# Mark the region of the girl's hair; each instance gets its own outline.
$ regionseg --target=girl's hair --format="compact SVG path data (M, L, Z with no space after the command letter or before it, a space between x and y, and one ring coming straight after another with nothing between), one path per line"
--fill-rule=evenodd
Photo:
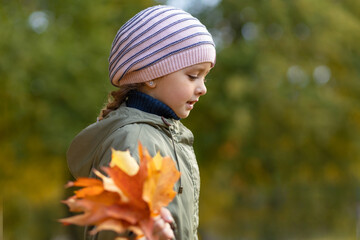
M120 107L121 104L125 101L127 96L130 91L134 90L138 90L143 84L144 83L135 83L133 84L128 84L121 86L119 90L111 91L108 95L108 99L106 105L101 110L98 119L99 121L104 119L109 113L115 110Z

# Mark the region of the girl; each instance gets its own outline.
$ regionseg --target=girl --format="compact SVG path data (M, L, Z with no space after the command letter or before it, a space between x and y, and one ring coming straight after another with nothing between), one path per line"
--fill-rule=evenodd
M161 217L156 219L153 231L154 239L197 239L199 189L200 185L199 172L193 149L193 135L179 120L187 117L200 97L206 93L205 78L208 73L215 63L216 54L213 39L205 27L195 18L182 10L167 6L153 6L138 13L120 28L112 44L109 60L109 74L111 83L120 89L111 93L111 98L106 106L101 112L97 122L91 125L78 134L68 150L67 157L70 170L74 177L93 176L92 168L100 169L103 165L108 165L111 158L111 148L124 151L129 149L134 158L138 159L137 147L139 140L153 157L159 150L162 156L171 156L181 174L181 178L175 185L178 194L166 209L162 209ZM101 232L97 235L93 236L86 234L86 239L114 239L115 235L111 232Z

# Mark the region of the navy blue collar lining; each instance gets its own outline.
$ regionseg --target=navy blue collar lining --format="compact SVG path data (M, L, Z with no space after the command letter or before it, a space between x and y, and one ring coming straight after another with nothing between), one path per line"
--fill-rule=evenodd
M162 102L144 93L137 91L130 91L127 97L126 104L127 107L135 108L142 111L160 116L167 118L171 118L176 120L180 119L171 108Z

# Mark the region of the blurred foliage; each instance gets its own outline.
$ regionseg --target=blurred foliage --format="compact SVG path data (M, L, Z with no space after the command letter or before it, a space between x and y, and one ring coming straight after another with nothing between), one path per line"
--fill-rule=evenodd
M360 48L357 42L360 37L360 2L349 0L239 1L235 0L207 1L202 0L187 9L202 20L209 28L217 42L217 63L208 78L208 93L199 103L188 119L183 121L194 133L196 151L201 169L202 183L200 229L202 239L354 239L359 226L360 174ZM76 133L95 120L108 92L113 89L107 77L107 60L113 38L121 25L140 10L156 3L144 0L90 1L2 0L0 6L0 105L3 113L0 119L0 170L4 239L78 239L79 229L61 226L56 220L67 215L67 210L59 201L70 195L62 187L71 177L66 167L65 153L68 145Z

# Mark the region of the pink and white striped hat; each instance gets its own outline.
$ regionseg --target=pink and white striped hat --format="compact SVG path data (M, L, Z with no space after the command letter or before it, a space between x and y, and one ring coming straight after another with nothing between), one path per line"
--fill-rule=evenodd
M164 76L171 73L198 63L209 62L214 66L216 57L215 45L211 35L203 24L197 19L185 11L173 7L160 5L148 8L140 12L124 24L118 31L112 44L109 60L109 76L113 85L118 86L127 84L144 82Z

